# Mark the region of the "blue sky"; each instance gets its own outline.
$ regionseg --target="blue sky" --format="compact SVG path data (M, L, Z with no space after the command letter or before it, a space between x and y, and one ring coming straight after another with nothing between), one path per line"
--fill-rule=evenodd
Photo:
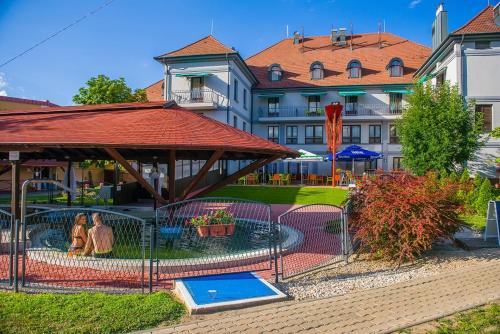
M110 5L68 30L0 69L0 94L17 97L47 100L60 104L72 104L72 97L90 77L103 73L113 78L124 77L129 85L134 88L145 87L162 78L162 68L152 57L185 45L209 34L212 20L214 24L214 36L227 45L235 47L245 58L278 41L286 36L286 24L291 32L304 27L305 35L327 35L332 26L349 28L351 21L355 33L377 31L377 22L385 20L386 30L422 44L430 45L431 26L439 0L259 0L233 1L211 0L115 0ZM107 0L0 0L0 64L23 51L103 4ZM449 13L449 25L450 31L462 25L487 5L488 0L449 0L444 3Z

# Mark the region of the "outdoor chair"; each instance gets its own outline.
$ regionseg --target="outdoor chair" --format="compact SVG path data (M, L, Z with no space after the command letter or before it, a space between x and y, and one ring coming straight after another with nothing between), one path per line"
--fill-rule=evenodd
M316 185L318 181L318 176L315 174L310 174L308 179L310 184L312 185Z
M276 185L281 185L281 175L279 174L274 174L272 177L272 184L274 185L278 184Z
M241 177L238 180L238 184L242 185L246 185L247 183L247 177L245 176Z
M255 175L251 174L250 173L247 177L247 184L251 184L253 185L257 183L257 179Z
M281 180L282 184L290 185L290 174L281 174L280 177L281 175Z

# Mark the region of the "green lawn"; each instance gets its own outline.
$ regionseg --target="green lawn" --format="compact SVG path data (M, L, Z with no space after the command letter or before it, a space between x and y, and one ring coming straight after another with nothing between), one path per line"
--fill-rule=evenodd
M98 294L85 293L68 295L62 294L32 294L0 292L0 333L8 334L13 333L19 334L58 333L122 333L155 327L163 323L177 323L185 313L184 307L170 295L166 293L124 295Z
M217 190L206 196L213 196L232 197L258 201L270 204L313 204L318 203L340 205L345 199L347 194L347 190L337 188L325 187L311 187L289 186L283 187L261 186L234 186L230 185Z
M465 224L478 231L482 231L485 229L486 223L486 217L484 217L480 215L465 215L461 217L461 218Z
M500 333L500 304L493 304L482 308L478 308L471 311L470 312L460 313L452 317L451 319L439 320L435 330L428 332L434 334L458 334L481 333Z

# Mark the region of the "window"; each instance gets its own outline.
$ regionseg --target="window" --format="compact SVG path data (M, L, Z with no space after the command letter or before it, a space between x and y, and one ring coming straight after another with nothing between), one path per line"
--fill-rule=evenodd
M490 41L479 41L475 42L475 49L489 49L491 48Z
M358 105L357 107L358 100L358 96L346 96L345 99L345 114L348 115L356 115L358 110Z
M242 123L242 130L245 131L246 131L246 128L247 124L244 120Z
M323 126L321 125L307 125L305 129L306 130L305 135L305 144L322 144L323 142Z
M369 143L372 144L377 144L381 143L381 125L370 125L369 128Z
M308 99L308 114L316 114L320 112L321 111L320 102L320 96L316 96L309 96Z
M493 130L492 117L492 105L476 105L475 109L476 111L477 112L482 114L483 122L483 131L486 132L490 132Z
M436 85L438 86L442 85L445 81L446 77L446 68L443 69L436 77Z
M269 78L270 81L280 81L282 76L282 70L279 64L274 64L270 66L268 70Z
M286 144L297 144L298 142L298 127L296 126L287 126L286 129Z
M359 125L345 125L343 126L342 135L342 143L347 144L357 144L361 143L361 126Z
M314 80L318 80L323 79L324 72L324 68L321 62L320 62L317 61L312 63L310 69L311 75L311 79Z
M192 77L191 80L190 93L190 97L193 102L199 101L203 101L203 96L204 78L202 77Z
M401 157L393 157L393 170L399 170L403 169L403 158Z
M389 75L392 77L399 77L403 76L403 70L404 66L402 61L400 59L396 58L391 60L387 67L389 71Z
M238 120L237 116L234 115L233 118L233 127L236 128L238 127Z
M375 171L378 167L378 159L374 159L366 161L365 162L365 171Z
M401 114L402 112L402 93L389 93L390 103L390 113L393 114Z
M389 124L389 132L390 138L389 143L392 144L398 144L400 143L398 133L397 128L395 124L391 124L390 126Z
M271 97L269 98L268 99L268 112L269 116L278 116L279 114L279 97Z
M238 102L238 80L236 79L234 79L234 89L233 96L235 101Z
M349 62L347 69L348 71L348 77L351 78L361 78L361 64L359 61L355 60Z
M279 143L279 127L277 126L268 126L268 140L273 142L275 143Z
M247 90L245 89L243 89L243 105L244 109L247 109Z

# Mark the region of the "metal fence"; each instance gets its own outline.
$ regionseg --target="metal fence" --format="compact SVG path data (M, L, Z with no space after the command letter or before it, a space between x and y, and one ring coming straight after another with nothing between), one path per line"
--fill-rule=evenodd
M12 277L11 273L13 269L12 264L14 250L12 247L14 244L12 239L11 241L12 233L11 235L12 218L10 212L0 209L0 286L5 288L11 286L12 282Z
M347 259L349 241L346 224L344 217L343 209L334 205L320 204L313 204L299 207L283 214L278 217L278 227L280 239L279 245L280 269L283 278L288 278L339 261Z
M249 271L270 270L272 265L273 244L272 225L270 218L270 206L262 203L231 198L202 198L175 203L162 207L157 210L154 247L155 251L153 262L155 274L158 282L180 277L242 271Z
M20 272L22 288L74 290L143 291L147 286L145 264L146 252L146 241L148 228L144 219L105 210L78 208L69 208L38 212L27 215L21 228L21 261Z

